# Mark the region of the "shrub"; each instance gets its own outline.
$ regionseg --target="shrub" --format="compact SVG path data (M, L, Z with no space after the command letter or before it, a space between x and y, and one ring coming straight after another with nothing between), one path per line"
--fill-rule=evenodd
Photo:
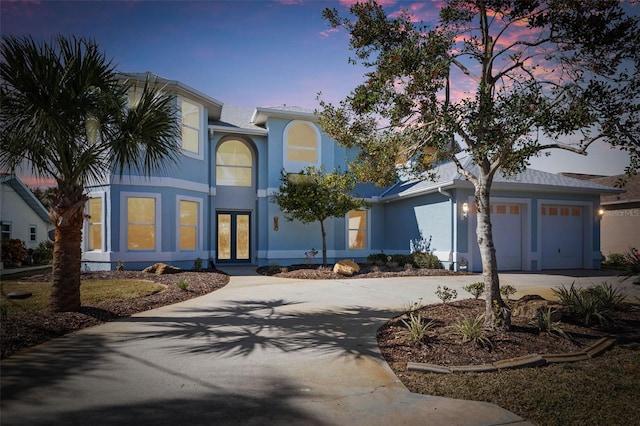
M188 288L190 284L187 282L183 280L181 280L176 284L178 288L182 291L187 291Z
M382 266L386 264L387 260L387 255L383 253L373 253L367 256L366 262L371 265Z
M412 259L412 263L417 267L423 269L443 269L443 265L435 255L431 253L423 252L415 252L411 255Z
M625 279L635 277L633 284L640 284L640 252L635 248L631 248L624 254L625 262L624 264L625 268Z
M472 294L476 300L484 293L485 289L485 284L482 282L478 282L470 284L469 284L463 287L464 290Z
M118 260L116 266L116 271L123 271L125 266L125 264L122 260Z
M464 317L460 319L453 325L449 327L453 335L457 335L462 337L462 342L464 343L471 342L483 347L491 348L492 344L489 338L484 335L484 315L479 315L473 318Z
M508 301L510 297L510 296L514 295L517 291L515 287L509 284L505 284L507 285L502 285L500 288L500 292L507 300Z
M620 289L614 289L610 284L604 283L584 289L575 287L574 283L567 289L564 285L557 289L552 289L561 304L567 308L569 312L577 316L587 325L591 325L594 318L598 320L601 325L609 322L609 311L621 309L626 296Z
M624 266L626 262L625 254L621 253L611 253L603 263L610 266Z
M451 300L457 298L457 291L454 289L450 289L446 286L442 287L438 286L436 291L435 293L438 298L442 300L443 304L445 304Z
M202 271L202 259L200 258L196 258L194 261L194 268L192 268L196 271Z
M2 241L2 246L1 257L3 262L7 263L8 266L17 266L27 257L28 253L25 246L24 242L19 239L7 239Z
M427 333L434 325L434 321L424 322L421 317L419 313L414 311L409 314L409 321L402 320L403 323L408 329L404 332L411 342L415 343L422 342L425 337Z
M53 241L46 241L41 243L34 249L33 253L34 263L39 264L44 264L49 263L53 258Z
M393 254L391 257L391 261L388 263L396 263L397 265L401 265L403 266L408 263L413 265L413 259L411 255L405 254Z

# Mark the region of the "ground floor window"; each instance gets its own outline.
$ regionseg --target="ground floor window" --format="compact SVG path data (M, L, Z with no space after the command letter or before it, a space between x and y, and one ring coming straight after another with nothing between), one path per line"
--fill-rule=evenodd
M5 222L1 224L1 240L7 240L11 239L11 224Z
M353 210L348 213L348 249L366 249L367 245L367 235L368 231L367 220L367 211L363 210Z
M156 209L158 200L154 197L132 197L127 197L127 249L132 251L143 250L155 250L156 246Z
M184 251L191 250L196 250L198 246L199 206L201 204L195 201L183 200L179 200L179 249Z
M93 197L89 199L87 207L88 237L88 250L92 251L97 250L102 250L102 239L103 231L102 233L103 215L103 201L102 197Z
M34 243L37 241L37 226L35 225L29 225L29 242Z

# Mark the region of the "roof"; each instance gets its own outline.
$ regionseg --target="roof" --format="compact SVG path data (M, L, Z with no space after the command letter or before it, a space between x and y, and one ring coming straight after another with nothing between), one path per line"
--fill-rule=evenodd
M266 124L267 119L271 117L275 118L300 119L311 121L317 121L318 118L314 110L309 109L297 106L293 106L281 105L282 106L266 107L257 107L251 120L255 125L262 126Z
M264 135L268 134L267 130L252 123L251 120L255 110L225 104L222 109L220 119L210 123L209 128L215 131L221 131L233 133Z
M495 174L492 190L525 190L531 192L557 192L599 194L619 194L622 190L594 182L582 180L529 168L522 172L508 178L499 172ZM456 165L452 162L448 162L438 165L433 171L437 177L435 181L428 180L412 180L399 182L383 194L382 198L388 200L400 197L408 197L422 195L427 193L436 192L440 189L455 188L471 188L472 184L465 179L463 175L458 172ZM464 167L477 175L477 165L473 164L471 157L461 155L460 160Z
M570 173L563 173L564 176L568 176L583 180L587 180L594 183L604 185L611 187L619 187L621 192L614 194L610 194L602 195L601 202L604 205L632 203L640 203L640 174L630 177L623 174L610 176L594 175Z
M218 120L220 119L223 103L199 91L176 80L170 80L150 72L138 73L123 73L119 73L123 80L132 79L138 82L144 82L148 80L169 86L175 88L178 95L181 95L201 103L206 107L207 107L209 120Z
M51 223L48 211L29 189L16 175L11 174L0 176L0 183L8 186L12 188L24 201L45 223Z

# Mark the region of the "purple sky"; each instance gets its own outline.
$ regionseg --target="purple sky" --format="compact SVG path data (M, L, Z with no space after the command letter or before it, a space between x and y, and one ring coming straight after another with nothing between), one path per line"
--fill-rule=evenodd
M320 15L324 7L336 7L343 15L347 15L349 1L282 0L278 1L176 1L105 1L1 0L0 29L3 35L31 35L37 39L50 41L51 37L60 34L94 38L120 71L133 72L150 71L168 79L180 81L224 103L251 108L260 106L295 105L313 109L317 107L316 94L321 91L325 100L337 102L348 94L362 79L364 68L348 64L348 34L344 31L331 31ZM600 174L620 174L628 162L626 155L602 146L595 146L588 157L556 152L550 157L534 160L532 167L552 172L567 171ZM384 0L389 14L406 7L423 19L429 19L437 14L438 1L413 2Z

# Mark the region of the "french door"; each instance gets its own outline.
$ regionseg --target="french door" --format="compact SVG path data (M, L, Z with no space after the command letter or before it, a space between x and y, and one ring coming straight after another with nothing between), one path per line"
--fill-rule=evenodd
M250 233L251 225L251 214L247 212L219 211L216 216L217 232L217 262L241 263L245 262L249 263L251 258L251 237Z

